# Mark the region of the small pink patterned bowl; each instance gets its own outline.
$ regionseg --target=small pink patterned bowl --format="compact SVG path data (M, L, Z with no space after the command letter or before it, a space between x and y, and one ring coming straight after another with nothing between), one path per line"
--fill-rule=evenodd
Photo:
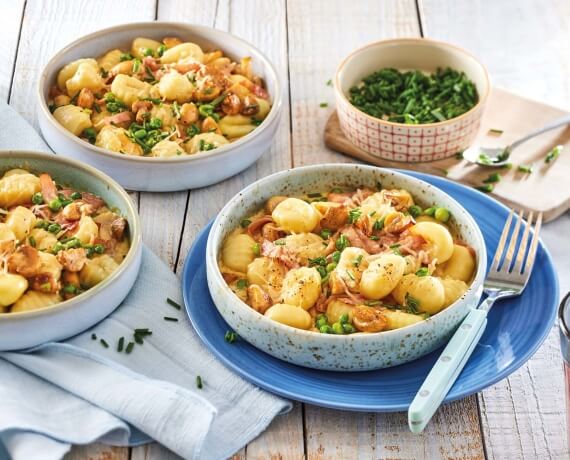
M354 51L338 67L334 81L335 96L341 129L345 135L352 143L373 156L388 160L414 163L437 160L453 156L469 147L477 135L487 99L490 92L490 81L486 68L470 54L464 50L448 43L420 38L407 38L375 42ZM437 123L412 125L385 121L371 116L354 107L348 100L349 89L374 72L389 67L405 70L420 70L432 73L439 67L463 71L476 86L479 96L479 102L467 112L455 118Z

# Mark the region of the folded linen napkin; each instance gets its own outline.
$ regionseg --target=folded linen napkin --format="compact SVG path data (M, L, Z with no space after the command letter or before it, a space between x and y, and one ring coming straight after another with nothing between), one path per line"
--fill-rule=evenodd
M21 352L0 352L0 458L10 456L14 459L60 459L70 448L70 444L84 444L96 441L114 445L137 445L156 440L184 458L218 459L228 457L263 431L275 416L290 409L290 403L263 391L236 376L220 364L199 341L183 311L178 311L166 303L167 296L181 304L181 289L179 280L157 256L145 247L141 271L132 291L116 311L91 329L62 343L51 343ZM6 104L0 104L0 149L32 149L49 151L48 147L26 122ZM153 332L129 354L117 352L117 340L125 336L125 344L132 339L135 328L148 328ZM177 317L179 322L163 321L164 316ZM201 376L203 389L197 388L196 376ZM99 339L103 339L110 345L106 349Z

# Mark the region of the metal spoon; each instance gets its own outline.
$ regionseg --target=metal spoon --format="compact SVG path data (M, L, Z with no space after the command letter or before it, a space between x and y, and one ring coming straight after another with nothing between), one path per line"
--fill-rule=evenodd
M506 164L510 155L515 148L532 138L549 131L570 123L570 115L567 115L552 122L537 130L530 133L518 140L503 148L484 148L477 146L470 147L463 152L463 158L468 161L482 166L495 167L499 167Z

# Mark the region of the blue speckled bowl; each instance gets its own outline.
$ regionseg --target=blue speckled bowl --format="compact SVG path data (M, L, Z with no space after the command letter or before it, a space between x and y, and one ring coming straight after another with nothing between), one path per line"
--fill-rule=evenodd
M486 248L481 231L468 212L451 197L435 187L418 179L385 169L355 164L326 164L293 169L277 173L257 181L233 197L216 217L208 239L206 257L208 287L216 307L225 320L242 338L258 348L280 359L299 365L316 369L354 371L378 369L399 365L416 359L434 350L446 342L471 307L475 307L481 296L486 267ZM336 185L349 186L375 186L379 182L385 187L397 187L409 190L418 202L425 207L435 205L447 207L453 215L453 226L462 239L476 250L477 258L477 271L473 282L466 293L456 302L446 309L424 321L401 329L370 334L354 334L346 336L328 335L293 328L271 320L255 311L233 294L221 275L217 262L224 239L238 225L241 220L257 211L269 197L276 195L294 195L328 189Z

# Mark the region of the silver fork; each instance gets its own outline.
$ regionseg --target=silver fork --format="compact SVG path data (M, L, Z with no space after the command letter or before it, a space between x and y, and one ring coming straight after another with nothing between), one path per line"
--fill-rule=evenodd
M418 433L422 431L438 408L468 360L485 329L487 322L487 314L496 300L520 295L524 291L531 274L537 251L542 220L542 213L538 213L532 238L529 244L534 215L531 211L527 217L527 225L518 244L524 213L520 211L509 239L514 213L511 209L498 244L492 264L484 284L484 292L488 297L476 308L472 309L456 331L417 393L408 410L408 422L411 432Z

